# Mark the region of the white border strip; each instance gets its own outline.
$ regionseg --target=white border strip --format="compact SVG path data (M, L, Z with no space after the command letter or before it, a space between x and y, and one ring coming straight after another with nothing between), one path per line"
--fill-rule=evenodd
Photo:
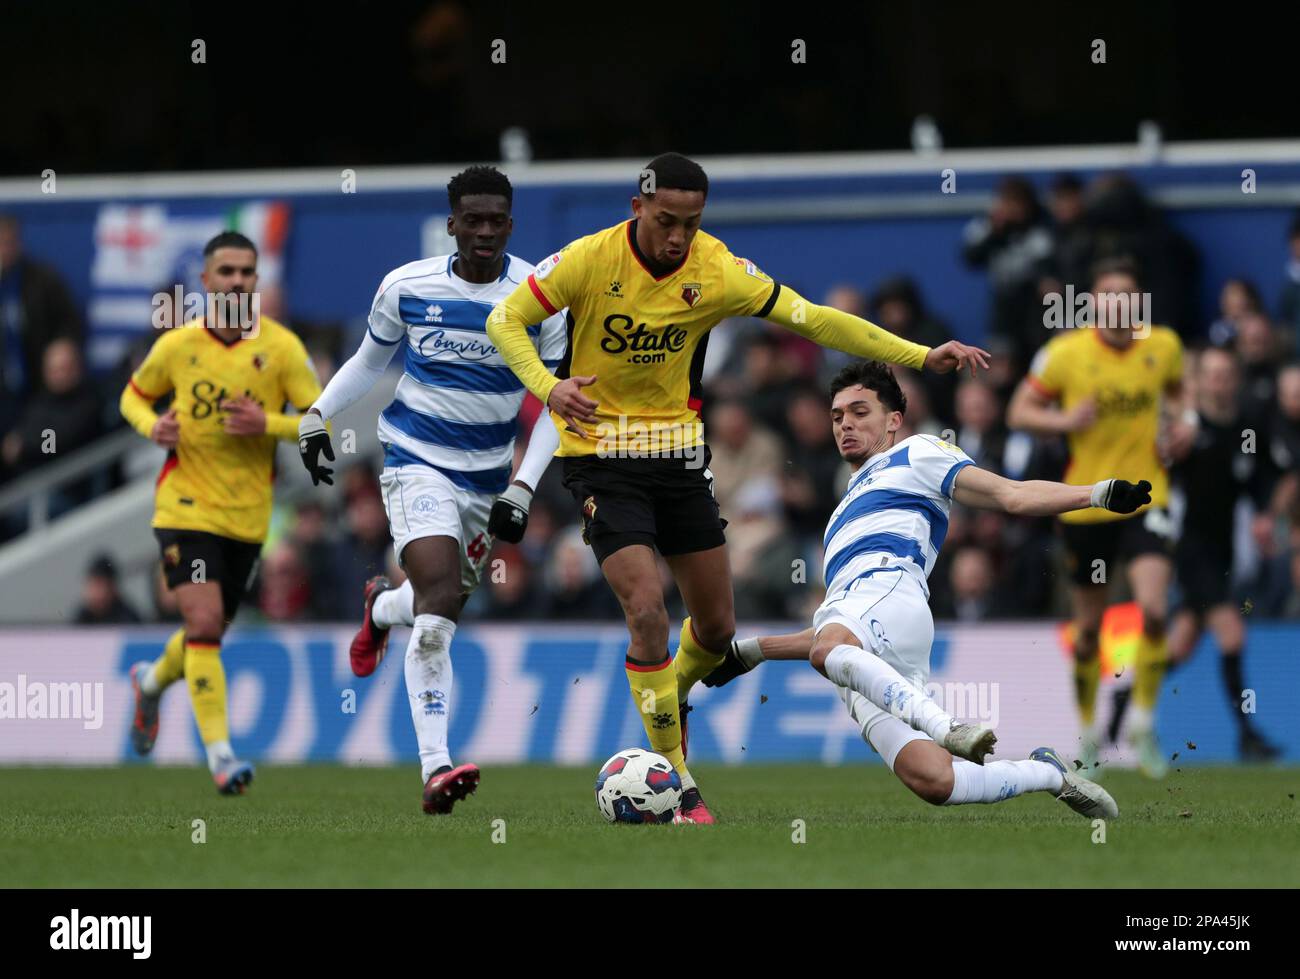
M960 172L1022 172L1139 167L1159 164L1174 166L1230 164L1300 163L1300 140L1218 141L1170 143L1154 149L1133 144L949 150L923 155L906 151L703 157L699 159L714 180L774 179L808 177L937 174L948 166ZM57 175L57 194L43 194L41 176L0 178L0 202L99 200L162 197L261 196L283 194L340 194L344 169L354 170L356 191L444 191L447 181L465 165L348 167L326 168L87 176ZM591 184L633 185L645 159L547 162L503 166L516 186Z

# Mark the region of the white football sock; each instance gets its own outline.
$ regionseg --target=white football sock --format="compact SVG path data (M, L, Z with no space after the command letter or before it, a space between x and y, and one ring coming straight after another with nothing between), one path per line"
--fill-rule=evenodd
M376 598L372 606L372 619L379 628L390 628L397 625L412 626L415 619L413 605L413 588L408 578L402 585L385 591Z
M210 772L215 773L222 764L234 758L233 748L228 741L218 741L205 746Z
M987 762L982 766L954 757L952 761L954 782L952 793L943 805L1001 802L1026 792L1048 791L1058 795L1064 787L1063 777L1059 769L1049 763L1032 760L1008 760Z
M833 682L856 691L877 707L902 720L916 730L922 731L941 744L954 721L953 717L880 657L859 647L843 644L832 649L825 662L826 675Z
M155 673L155 664L151 663L141 674L139 678L140 688L143 694L150 697L155 697L160 695L161 691L161 687L156 678Z
M453 679L450 647L457 624L440 616L424 614L415 617L405 659L405 679L416 736L424 781L438 768L451 763L448 747L448 725Z

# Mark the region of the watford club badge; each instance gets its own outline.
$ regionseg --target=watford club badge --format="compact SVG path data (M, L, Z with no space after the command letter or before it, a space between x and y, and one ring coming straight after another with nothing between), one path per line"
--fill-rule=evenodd
M687 283L683 285L681 296L683 300L688 306L693 308L700 300L702 295L701 290L701 285L698 283Z
M258 353L253 356L252 361L254 368L260 372L263 370L266 364L266 360L263 354Z
M169 567L174 567L178 565L180 560L180 549L179 544L172 544L164 549L164 558L165 564Z
M593 520L595 516L597 507L593 496L588 496L583 503L583 511L584 515L588 521Z

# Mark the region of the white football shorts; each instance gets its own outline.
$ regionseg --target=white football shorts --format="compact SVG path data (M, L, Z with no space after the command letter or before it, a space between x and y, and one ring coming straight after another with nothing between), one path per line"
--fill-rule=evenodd
M877 654L920 689L924 689L929 677L930 652L934 636L934 625L926 594L912 573L902 569L887 568L875 570L851 583L846 589L828 595L813 617L814 632L818 633L828 625L840 625L852 632L863 649ZM932 740L892 714L875 706L858 692L839 686L840 694L864 738L892 770L898 754L912 740Z
M467 594L477 586L493 541L486 529L495 495L470 492L457 486L445 475L432 467L406 465L399 467L385 467L380 477L380 486L399 565L402 561L402 551L410 541L424 537L447 536L456 539L459 545L462 589Z

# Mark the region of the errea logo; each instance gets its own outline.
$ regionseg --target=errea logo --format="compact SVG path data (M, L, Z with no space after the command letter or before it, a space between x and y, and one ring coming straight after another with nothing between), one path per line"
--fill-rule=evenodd
M434 304L427 307L425 319L428 322L440 323L442 320L442 315L444 311L441 306Z

